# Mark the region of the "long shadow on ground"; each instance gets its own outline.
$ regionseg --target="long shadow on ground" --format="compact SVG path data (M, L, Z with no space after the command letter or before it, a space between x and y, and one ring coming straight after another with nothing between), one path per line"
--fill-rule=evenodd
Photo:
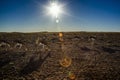
M40 68L44 61L50 56L50 52L42 59L40 55L39 56L37 60L36 61L36 56L31 57L29 62L20 72L20 76L26 75L32 73L32 72L38 70L36 69ZM38 55L37 54L37 56L38 56Z

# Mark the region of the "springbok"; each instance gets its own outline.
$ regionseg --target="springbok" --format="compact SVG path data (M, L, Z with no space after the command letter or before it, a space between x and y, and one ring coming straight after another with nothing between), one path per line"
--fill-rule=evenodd
M20 43L16 43L18 44L15 44L15 48L17 48L21 49L22 46L24 46Z
M5 46L10 48L10 44L3 42L1 42L0 45L0 47L5 47Z

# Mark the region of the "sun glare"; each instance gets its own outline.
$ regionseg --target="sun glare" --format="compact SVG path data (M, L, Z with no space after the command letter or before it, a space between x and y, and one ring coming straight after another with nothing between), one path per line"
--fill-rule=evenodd
M49 8L50 15L51 13L53 16L57 18L61 12L61 7L56 3L52 3Z

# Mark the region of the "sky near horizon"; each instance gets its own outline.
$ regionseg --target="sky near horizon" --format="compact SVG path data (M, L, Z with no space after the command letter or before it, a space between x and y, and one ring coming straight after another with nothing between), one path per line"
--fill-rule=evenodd
M0 32L33 32L48 31L52 32L59 31L90 31L101 32L99 31L106 32L120 32L120 0L57 0L59 5L62 5L63 14L62 12L59 17L60 21L61 22L57 25L55 22L55 18L54 18L50 15L48 15L48 10L47 12L46 7L49 7L50 0L0 0Z

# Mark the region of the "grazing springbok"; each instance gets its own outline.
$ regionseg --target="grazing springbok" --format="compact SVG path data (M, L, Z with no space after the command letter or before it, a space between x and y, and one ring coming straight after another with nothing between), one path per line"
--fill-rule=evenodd
M44 44L40 42L38 45L40 47L42 48L40 49L45 49L45 45Z
M35 42L35 44L43 50L44 50L46 45L44 43L40 42L40 38L38 37Z
M16 48L22 49L21 48L23 45L20 43L16 43L15 45L15 49Z
M96 40L96 36L91 36L90 35L89 40L94 41Z
M3 42L1 42L0 45L0 47L9 47L10 49L10 44Z

